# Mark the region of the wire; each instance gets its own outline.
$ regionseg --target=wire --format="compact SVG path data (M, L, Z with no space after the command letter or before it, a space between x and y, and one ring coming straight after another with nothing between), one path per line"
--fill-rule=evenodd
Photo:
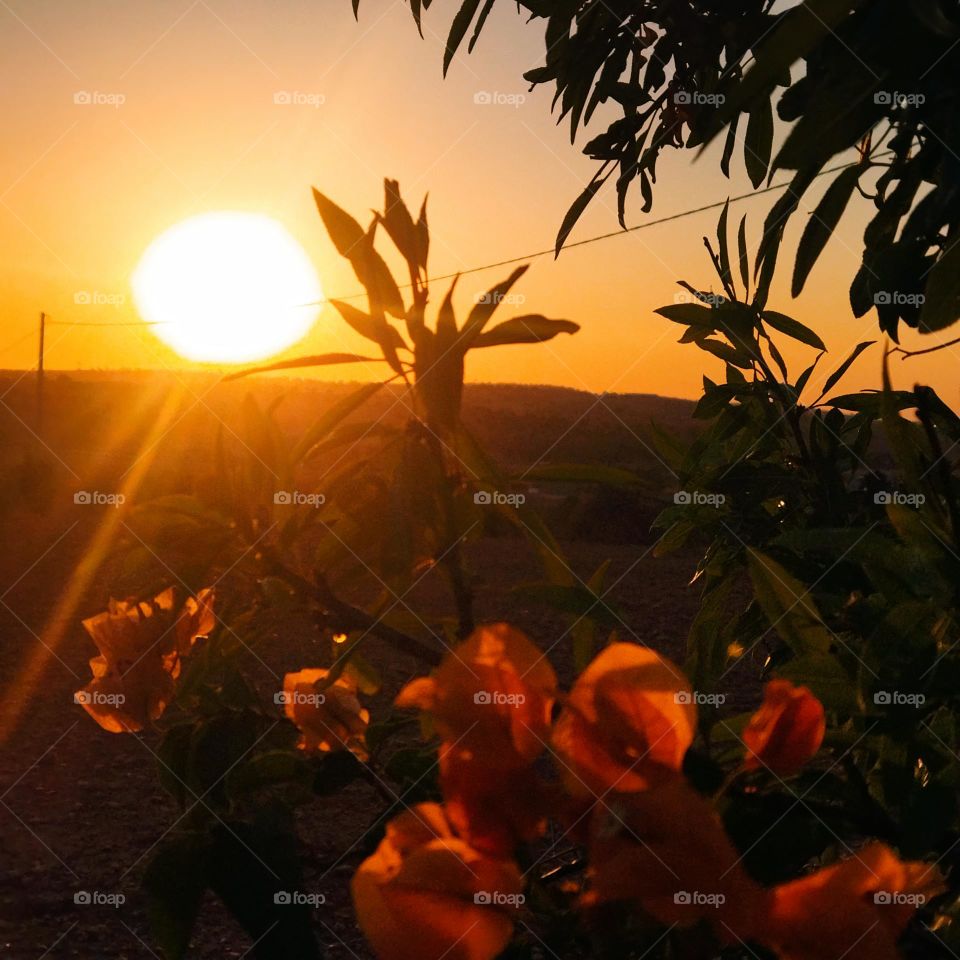
M48 326L49 324L77 327L137 327L157 325L164 323L163 321L151 322L143 321L121 322L72 321L54 320L47 318L45 322Z
M790 187L790 181L750 191L742 194L639 224L634 226L588 238L564 245L563 249L567 250L638 231L723 207L727 203L731 204ZM511 265L555 253L555 247L520 256L514 257L459 271L429 278L426 282L431 283L479 272L498 267ZM367 292L360 292L341 297L332 297L297 305L300 306L313 306L322 305L333 300L354 300L367 296ZM814 179L836 173L861 164L862 160L858 160L825 169L816 174ZM408 289L413 286L410 282L397 285L401 289Z

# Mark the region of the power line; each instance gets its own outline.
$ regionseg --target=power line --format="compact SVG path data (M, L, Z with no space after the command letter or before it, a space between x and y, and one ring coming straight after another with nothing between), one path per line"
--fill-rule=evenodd
M149 322L145 321L119 322L76 321L47 319L46 323L60 325L75 327L137 327L159 325L163 325L164 321Z
M732 197L642 223L634 226L565 244L563 249L568 250L682 219L722 207L727 203L733 204L748 199L784 189L790 186L790 181L757 189ZM498 267L507 266L555 253L555 246L547 249L429 278L426 282L431 283L471 274ZM297 305L301 306L315 306L322 305L332 300L351 300L363 298L368 294L364 291L341 297L332 297ZM815 179L845 170L860 164L861 160L857 160L825 169L815 175ZM400 289L408 289L412 287L412 283L397 284ZM886 152L878 156L885 156Z

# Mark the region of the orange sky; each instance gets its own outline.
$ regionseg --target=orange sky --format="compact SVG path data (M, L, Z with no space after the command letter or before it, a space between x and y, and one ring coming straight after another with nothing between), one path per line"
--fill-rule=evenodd
M0 166L0 367L30 367L35 361L36 314L44 309L57 321L129 322L137 319L129 292L129 275L152 237L191 214L223 209L257 211L281 220L309 251L328 296L354 294L357 283L326 237L308 191L314 184L360 218L382 201L382 176L397 177L411 206L429 189L432 233L431 273L439 274L551 247L560 219L594 169L549 117L550 90L528 93L519 75L540 60L540 26L525 26L509 3L498 5L474 55L457 57L446 81L441 80L442 47L454 3L438 3L425 17L425 40L419 39L405 3L362 0L359 25L352 18L349 0L150 0L9 0L0 7L0 95L6 128ZM720 363L677 341L680 329L652 314L653 308L673 301L680 277L705 286L714 280L700 237L715 230L713 212L537 260L519 288L525 303L501 307L502 313L538 312L579 321L582 331L541 346L479 351L468 363L469 379L560 384L583 389L697 396L703 372L718 377ZM878 337L873 315L854 321L845 295L859 258L859 240L869 209L864 202L831 243L799 302L790 301L784 269L770 305L813 325L835 356L821 367L821 381L857 341ZM171 367L185 363L143 328L50 327L46 361L50 368ZM664 155L652 219L749 190L741 169L727 182L709 156L694 165L690 155ZM955 404L954 354L946 352L894 365L895 383L929 382ZM285 355L366 348L327 307L308 337ZM617 229L612 190L593 203L573 234L573 240ZM463 278L458 305L462 317L475 296L510 270L499 269ZM880 351L863 356L846 382L849 389L879 385ZM755 242L770 197L737 205L732 224L747 210ZM520 105L474 103L478 91L524 95ZM375 375L374 369L349 368L322 374L336 380ZM307 94L301 105L274 103L278 90ZM120 304L87 306L74 302L83 291ZM809 350L784 350L791 367L813 358ZM100 103L74 103L79 91L99 94ZM645 220L636 201L627 211L631 225ZM787 238L790 254L803 221L799 215ZM931 341L912 336L906 346L929 346Z

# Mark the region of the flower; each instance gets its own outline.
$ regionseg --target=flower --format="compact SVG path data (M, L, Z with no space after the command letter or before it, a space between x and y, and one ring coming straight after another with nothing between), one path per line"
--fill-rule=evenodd
M570 794L583 798L599 797L609 791L628 792L646 789L652 784L670 778L680 769L696 728L696 706L687 680L676 666L648 647L627 643L614 643L601 652L576 681L553 731L553 745L565 765L564 776Z
M743 740L748 750L744 765L749 771L764 766L779 776L788 776L797 772L819 749L825 735L825 718L823 706L807 687L796 687L789 680L778 679L768 683L765 688L763 704L752 717L743 734Z
M918 908L945 889L942 876L935 866L922 863L901 861L891 849L880 843L871 843L845 861L775 888L763 941L777 951L782 960L820 960L824 957L843 957L847 960L898 960L897 941Z
M187 655L198 638L210 634L216 623L214 609L215 592L213 588L202 588L195 597L188 597L178 616L174 627L176 648L180 656Z
M455 835L441 805L423 803L399 815L387 825L386 835L374 854L360 865L350 885L358 922L380 960L488 960L504 950L512 935L511 907L519 902L523 878L514 862L487 857Z
M104 729L116 733L141 731L149 721L160 717L174 694L174 679L178 676L180 667L172 625L173 588L158 595L153 601L111 600L107 610L83 621L83 625L99 650L99 655L89 660L94 679L75 695L75 699Z
M499 763L484 762L469 751L450 744L442 744L439 753L440 785L448 818L458 832L476 848L492 856L506 856L522 841L531 841L545 831L550 798L549 788L528 763L518 761Z
M666 925L690 925L705 919L723 944L753 939L766 913L769 894L747 875L720 819L709 801L694 791L681 776L677 776L646 791L615 795L595 805L592 813L589 842L591 891L583 898L586 906L623 899L638 903L645 912Z
M299 749L309 752L318 751L325 752L347 749L364 762L368 759L365 737L370 715L357 698L356 686L350 678L342 675L321 691L317 691L316 684L326 679L329 671L325 669L304 669L298 672L286 674L284 678L284 713L300 730Z
M541 753L548 739L552 707L556 697L556 676L545 656L523 633L504 623L481 626L465 641L448 654L432 677L418 679L407 685L396 699L397 706L418 708L429 714L442 739L470 751L477 758L499 764L532 761Z

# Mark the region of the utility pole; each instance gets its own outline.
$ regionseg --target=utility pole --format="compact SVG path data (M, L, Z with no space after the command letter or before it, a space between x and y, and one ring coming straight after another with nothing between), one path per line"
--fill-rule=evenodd
M37 390L36 403L37 429L38 434L42 434L44 417L44 348L46 315L42 311L40 315L38 361L36 385Z

